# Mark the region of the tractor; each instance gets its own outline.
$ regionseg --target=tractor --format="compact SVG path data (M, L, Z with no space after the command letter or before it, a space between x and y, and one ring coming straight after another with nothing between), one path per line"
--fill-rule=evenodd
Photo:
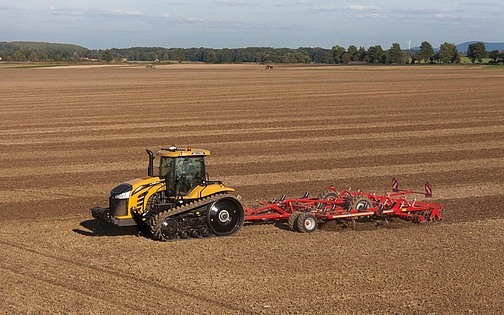
M205 158L210 156L210 151L203 149L181 148L171 146L167 148L162 148L154 154L150 149L146 149L148 156L148 168L146 177L133 179L120 184L111 190L109 197L109 208L97 207L90 209L93 217L118 226L138 226L140 230L148 233L156 240L165 241L180 238L218 236L226 236L236 233L244 223L244 209L238 198L230 194L236 190L225 185L220 181L210 180L205 167ZM153 166L158 158L158 166Z

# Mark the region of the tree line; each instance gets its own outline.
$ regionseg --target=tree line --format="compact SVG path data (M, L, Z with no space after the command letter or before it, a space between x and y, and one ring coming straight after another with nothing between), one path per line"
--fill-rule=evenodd
M389 49L383 49L379 44L368 48L351 45L347 48L337 45L330 49L320 48L301 47L296 49L288 48L252 47L232 49L193 48L134 47L121 49L115 48L102 50L90 49L75 45L32 42L0 42L0 56L3 61L59 62L63 61L70 62L96 61L105 62L119 62L136 61L226 63L310 63L333 64L354 64L358 63L381 64L432 63L459 63L464 54L473 62L482 62L484 58L491 58L491 63L502 63L504 59L504 52L495 50L487 53L484 43L478 42L470 44L467 52L459 52L454 43L444 43L436 51L429 42L424 41L418 49L405 50L397 43L393 43Z

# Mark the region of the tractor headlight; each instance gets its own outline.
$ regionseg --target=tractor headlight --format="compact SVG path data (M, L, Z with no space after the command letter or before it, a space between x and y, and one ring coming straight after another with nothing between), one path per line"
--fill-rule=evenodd
M113 189L112 190L110 194L110 198L115 199L126 199L130 198L132 190L132 186L130 184L124 183L119 185Z
M115 199L128 199L131 195L131 191L126 191L124 192L114 196Z

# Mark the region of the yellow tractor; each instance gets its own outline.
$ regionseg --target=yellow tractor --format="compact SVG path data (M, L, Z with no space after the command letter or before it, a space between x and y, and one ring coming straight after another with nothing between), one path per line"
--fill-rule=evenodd
M240 229L244 221L244 208L237 198L228 193L236 191L219 181L210 181L205 169L205 157L210 156L210 151L203 149L179 148L173 146L157 150L156 157L150 149L145 150L149 157L148 176L127 181L112 189L109 196L109 208L98 207L91 209L92 217L120 226L129 226L136 225L143 231L149 232L153 238L162 241L171 240L176 238L207 237L212 235L223 236L234 234ZM154 167L155 158L159 159L159 167Z

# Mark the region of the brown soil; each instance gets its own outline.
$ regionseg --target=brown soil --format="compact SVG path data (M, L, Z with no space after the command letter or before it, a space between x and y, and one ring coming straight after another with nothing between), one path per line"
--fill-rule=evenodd
M0 309L6 313L213 313L217 314L428 313L501 313L504 309L504 256L503 249L504 219L502 208L504 201L504 75L503 71L463 66L445 67L383 67L275 66L274 71L265 71L261 65L170 65L148 70L141 66L80 68L0 69L0 277ZM162 243L138 236L135 228L114 228L90 219L89 207L106 204L109 190L121 181L145 175L146 149L174 144L212 149L213 156L208 161L210 176L236 188L246 204L286 194L297 197L308 191L315 195L330 186L385 193L392 177L398 177L402 187L421 189L426 180L434 185L434 200L447 208L444 222L420 225L399 220L362 224L350 229L329 221L313 234L293 233L282 224L245 225L235 236Z

